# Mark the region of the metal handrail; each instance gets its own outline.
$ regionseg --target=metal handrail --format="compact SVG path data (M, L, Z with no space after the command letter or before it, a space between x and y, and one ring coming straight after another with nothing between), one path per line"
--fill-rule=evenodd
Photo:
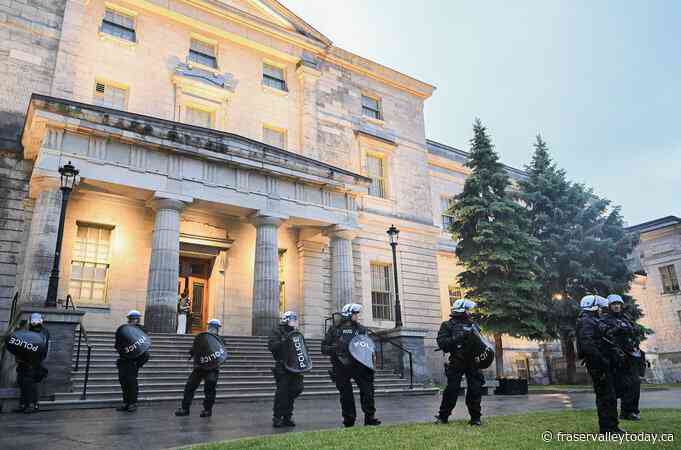
M76 358L75 366L73 370L75 372L79 371L81 349L83 338L84 338L87 349L86 365L84 378L83 389L81 396L81 400L85 400L87 397L87 387L89 379L92 346L90 343L86 328L80 322L78 332L78 340ZM76 310L77 308L70 293L66 298L64 309L67 309L70 302L72 309Z
M414 389L413 353L402 346L394 342L389 338L385 338L368 329L368 333L376 338L380 345L380 367L382 371L384 368L384 355L383 344L386 342L392 345L400 351L407 354L409 358L410 382L409 389ZM334 320L334 316L340 313L335 313L325 319L324 324L324 334L326 334L328 327L328 322ZM405 378L404 367L400 364L400 374L401 378Z

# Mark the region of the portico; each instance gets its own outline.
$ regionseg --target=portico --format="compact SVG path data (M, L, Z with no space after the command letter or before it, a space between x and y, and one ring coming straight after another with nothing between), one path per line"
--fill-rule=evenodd
M77 303L93 311L85 319L97 322L97 328L113 328L130 308L144 310L146 326L153 332L175 332L181 257L200 257L207 262L205 293L206 313L224 319L227 333L265 335L275 323L282 306L298 309L307 334L320 336L323 317L353 296L353 269L352 240L358 227L356 197L367 190L369 180L364 176L236 135L55 98L33 96L23 133L24 157L34 162L31 180L32 223L27 241L28 249L22 269L22 303L43 302L56 228L49 223L60 198L54 180L59 166L69 160L80 170L81 179L67 213L60 293L61 299L71 292ZM330 259L326 272L308 270L318 261L325 260L327 254ZM324 279L331 279L331 291L310 292L310 286L323 285ZM314 255L309 251L317 244L320 251Z

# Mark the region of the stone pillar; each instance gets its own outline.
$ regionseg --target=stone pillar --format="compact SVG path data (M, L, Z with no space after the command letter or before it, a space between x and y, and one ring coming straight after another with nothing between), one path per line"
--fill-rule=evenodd
M251 222L256 228L255 259L254 270L252 319L252 332L254 336L263 336L268 335L272 328L277 324L279 313L279 261L277 231L279 226L282 222L282 217L258 214L253 216Z
M427 361L427 357L424 340L429 334L428 330L422 329L401 327L393 329L377 331L376 334L378 338L377 351L379 351L381 344L378 342L383 341L383 355L385 368L389 368L402 372L407 380L410 376L410 363L408 354L401 351L395 346L386 341L390 341L401 346L412 353L412 363L414 378L414 383L423 383L432 380L432 375Z
M25 250L20 303L41 306L45 303L55 252L61 205L61 194L59 180L47 177L32 179L30 196L36 198L31 221L31 225Z
M354 274L352 244L352 240L356 234L354 230L338 227L332 227L325 232L329 236L330 242L331 264L331 292L332 303L337 311L341 309L343 305L354 302Z
M310 54L304 53L302 58L298 63L296 71L300 82L300 109L301 113L300 140L300 149L302 154L308 157L315 159L320 160L320 156L317 137L318 132L317 95L318 90L317 85L321 75L320 68L320 62L316 57Z
M152 206L156 212L148 280L147 295L147 301L145 309L144 323L147 331L157 333L172 333L176 332L177 291L179 272L179 244L181 211L187 205L180 200L165 198L160 198L153 201Z
M307 338L319 338L324 336L324 319L331 315L330 291L331 287L330 278L330 262L326 242L321 242L303 239L297 242L301 301L300 322L300 327Z

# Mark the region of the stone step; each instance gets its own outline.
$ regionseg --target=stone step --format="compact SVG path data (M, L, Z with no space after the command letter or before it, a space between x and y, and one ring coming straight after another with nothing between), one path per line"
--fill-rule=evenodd
M274 360L272 355L254 355L247 353L234 353L228 352L227 364L231 361L250 361L274 364ZM152 352L148 363L161 361L183 363L190 360L188 354L157 354ZM116 353L93 354L90 359L91 363L108 363L115 364L119 357ZM328 363L330 358L321 355L310 355L313 363ZM85 357L81 354L80 359L80 363L87 361L87 354ZM75 362L77 358L74 356L71 360Z
M273 380L271 371L252 371L247 373L238 371L230 373L222 370L220 377L221 382L269 382ZM165 372L151 374L140 373L139 379L140 383L160 383L164 382L175 383L184 383L190 371L185 371L181 373L173 373L169 374ZM100 383L118 384L118 377L117 372L108 372L104 373L91 373L88 379L88 385ZM328 372L311 370L304 375L306 381L313 380L330 381ZM391 372L380 372L376 374L376 380L386 380L401 379L398 374ZM84 374L81 373L73 377L73 381L74 385L81 385L84 381Z
M79 399L44 401L40 402L41 410L54 410L84 408L109 408L117 406L121 403L120 392L118 395L105 398L79 400ZM406 388L393 389L375 389L375 396L435 395L439 392L439 388L427 387L420 387L412 389ZM256 401L271 401L275 393L266 393L226 394L218 393L216 397L218 404L226 400L251 402ZM181 395L150 397L140 396L137 404L144 405L166 402L178 402L182 399ZM327 397L331 400L338 397L338 391L334 389L327 390L303 392L300 397ZM194 402L195 408L200 408L200 400L204 399L200 387L196 394ZM169 414L172 414L172 406L169 406Z
M272 353L265 350L231 350L228 346L226 349L231 357L251 356L259 358L270 358L272 361ZM189 350L185 351L174 349L161 349L151 348L151 357L179 357L188 358ZM117 351L113 349L97 349L93 348L91 352L91 358L99 357L118 358L119 355ZM309 356L328 359L329 357L321 354L321 352L309 351ZM80 357L81 361L85 357L87 357L87 351L81 350ZM77 358L77 353L73 352L73 359Z
M256 379L244 378L236 378L228 379L221 376L219 380L219 386L238 387L257 387L261 386L270 387L275 387L275 381L273 377ZM186 377L175 377L169 381L165 379L162 382L154 379L143 380L139 380L139 385L140 389L144 389L173 388L179 386L183 386L186 381ZM120 386L117 379L110 378L106 380L94 380L90 379L88 382L88 392L99 390L119 390ZM313 377L305 376L305 386L309 386L331 385L333 382L328 377ZM408 383L408 380L397 377L380 377L375 380L376 385L382 385L387 383L398 384ZM79 392L83 386L83 380L73 384L73 391Z
M223 374L230 376L248 377L257 374L264 374L271 377L271 367L239 369L223 366L220 371L222 377ZM160 377L172 375L179 376L186 376L194 369L190 366L177 369L155 370L150 370L145 367L139 371L139 377ZM99 376L117 376L118 373L116 368L109 368L107 369L91 369L89 373L89 378L95 378ZM396 373L392 370L384 369L379 369L375 371L375 376L392 375ZM328 369L316 367L313 368L310 373L328 375ZM84 377L84 368L74 374L75 381Z

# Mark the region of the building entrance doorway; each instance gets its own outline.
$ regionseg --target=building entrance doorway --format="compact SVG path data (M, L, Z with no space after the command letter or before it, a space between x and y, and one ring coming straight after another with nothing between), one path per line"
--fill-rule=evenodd
M201 332L206 331L209 311L209 280L212 268L213 261L208 259L186 257L180 256L180 276L178 282L178 295L184 292L188 294L191 303L191 307L188 327L191 334L195 334Z

